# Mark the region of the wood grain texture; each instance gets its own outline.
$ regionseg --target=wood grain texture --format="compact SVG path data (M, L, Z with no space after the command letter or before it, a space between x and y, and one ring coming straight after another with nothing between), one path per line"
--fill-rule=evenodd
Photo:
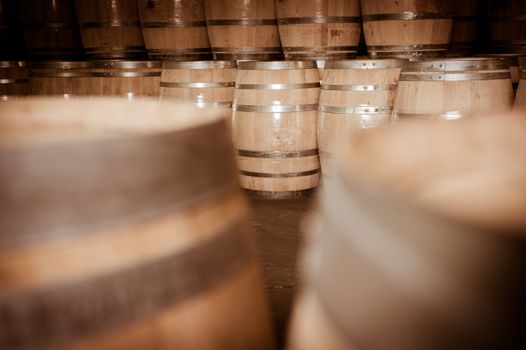
M3 100L16 98L18 96L24 96L28 94L29 90L29 69L26 62L22 61L0 61L0 99Z
M453 9L452 13L453 17L453 23L450 43L448 53L466 56L472 54L477 37L480 18L479 17L479 1L475 0L459 0L453 2Z
M93 66L90 62L70 61L41 61L31 63L30 78L30 95L48 96L57 95L67 98L78 96L86 96L90 94L90 82L93 77Z

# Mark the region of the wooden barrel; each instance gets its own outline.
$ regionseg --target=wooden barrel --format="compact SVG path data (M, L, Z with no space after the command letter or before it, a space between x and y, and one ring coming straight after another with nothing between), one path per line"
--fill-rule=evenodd
M262 197L275 198L294 197L308 194L318 185L320 168L316 138L316 120L320 87L318 70L315 61L287 61L253 62L239 62L235 86L232 124L234 145L238 155L238 165L240 169L240 183L242 188L249 190L251 194Z
M514 92L517 90L519 83L520 78L520 74L519 61L520 57L525 57L525 54L513 53L493 53L491 54L478 54L477 57L485 57L496 58L500 59L508 65L509 65L512 83Z
M520 67L520 80L515 99L515 102L514 107L523 109L526 108L526 57L521 57L520 59L519 57Z
M329 60L349 58L355 58L360 37L361 29L360 7L359 0L327 0L323 1L315 0L302 1L298 0L282 0L276 2L276 13L283 52L287 60Z
M412 58L413 59L442 56L446 53L450 38L452 26L451 13L451 0L435 0L431 1L419 0L395 1L371 0L361 0L361 6L363 27L368 53L371 58L386 57Z
M510 109L513 103L513 92L510 73L508 65L499 59L483 58L466 58L462 59L448 59L408 63L401 71L397 94L395 101L393 117L397 120L415 117L423 118L453 120L461 118L467 113L489 113L506 111Z
M526 53L526 11L525 2L521 0L489 0L489 35L493 49L500 52L517 53Z
M78 58L83 56L83 50L74 8L74 0L21 0L19 3L19 11L23 27L26 51L29 56L38 59L58 59L62 60Z
M205 61L181 62L165 61L163 63L160 87L160 95L162 99L171 98L181 100L191 101L200 107L205 106L215 106L227 108L231 108L234 94L234 89L237 65L235 61Z
M9 350L55 348L71 350L90 349L273 349L273 343L269 312L249 220L247 203L238 186L236 167L221 110L202 110L188 105L154 101L129 102L103 98L70 100L42 99L21 103L7 102L0 111L2 142L0 149L0 194L3 199L0 214L0 284L2 291L0 298L0 348Z
M26 62L20 61L0 61L0 100L6 100L22 96L27 95L29 90L29 71L26 65Z
M106 61L93 61L93 76L90 83L90 95L105 96L120 96L132 99L136 97L153 96L159 96L159 89L161 77L161 61L127 61L110 60Z
M208 34L213 55L215 60L270 60L282 58L282 53L275 12L274 1L260 0L205 0L205 9Z
M449 47L449 54L465 56L470 55L473 51L477 39L479 16L479 1L475 0L455 0L453 3L453 23L451 37Z
M30 95L60 95L67 99L71 97L80 96L86 96L90 94L90 82L93 77L93 65L91 62L71 61L40 61L31 63L30 76Z
M399 59L366 59L364 60L350 60L330 61L326 62L321 88L319 107L317 134L318 145L323 174L330 174L335 155L340 149L340 143L351 134L368 132L389 122L391 118L401 66L407 61Z
M96 0L92 1L76 0L76 12L81 31L82 40L86 55L90 58L95 59L131 59L146 58L146 53L139 18L137 0Z
M488 117L467 118L456 122L414 120L348 141L344 167L337 179L326 186L322 194L320 214L322 218L315 269L311 271L310 287L314 290L323 310L329 319L328 327L334 325L352 350L354 341L360 349L392 350L492 349L521 349L526 340L524 330L526 254L526 143L526 121L523 114L509 115L496 114Z
M147 51L150 59L169 60L206 60L211 58L210 48L206 24L204 6L204 0L139 0L139 12L142 30Z

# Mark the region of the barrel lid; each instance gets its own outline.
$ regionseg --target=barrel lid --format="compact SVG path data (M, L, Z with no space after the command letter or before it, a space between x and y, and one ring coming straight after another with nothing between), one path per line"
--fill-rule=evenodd
M357 60L343 60L327 61L325 65L325 69L376 69L395 68L399 68L403 66L410 61L406 59L359 59Z
M165 61L161 64L163 68L172 69L211 69L234 68L238 67L236 61L189 61L185 62L177 61Z
M412 61L408 63L402 68L402 72L425 72L448 71L484 70L509 70L509 65L497 58L470 57L472 58L455 58L435 60L416 61Z
M117 60L98 60L93 62L93 68L122 68L126 69L141 68L161 68L162 64L162 61L139 61Z
M84 61L34 61L30 63L31 68L46 69L75 69L88 68L92 68L93 66L92 62Z
M10 68L25 67L27 66L25 61L0 61L0 68Z
M238 68L244 70L279 70L302 69L317 69L316 61L242 61L238 63Z

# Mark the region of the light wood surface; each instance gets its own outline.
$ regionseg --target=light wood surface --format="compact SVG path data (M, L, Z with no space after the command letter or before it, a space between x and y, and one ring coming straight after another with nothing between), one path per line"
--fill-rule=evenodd
M70 61L41 61L31 63L30 78L30 94L43 96L60 95L67 99L76 96L86 96L90 94L90 82L93 77L93 66L90 62Z

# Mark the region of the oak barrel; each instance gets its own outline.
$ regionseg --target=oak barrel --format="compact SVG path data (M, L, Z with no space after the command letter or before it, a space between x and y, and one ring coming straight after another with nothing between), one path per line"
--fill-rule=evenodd
M516 53L526 53L526 2L523 0L489 0L489 33L491 44L494 50L501 52Z
M90 83L90 95L103 96L120 96L132 99L136 97L155 96L159 96L159 91L161 72L161 61L138 61L110 60L102 61L93 61L93 76Z
M453 3L452 17L453 23L451 36L448 53L452 54L465 56L473 53L474 48L477 38L479 22L479 0L455 0Z
M274 1L260 0L205 0L205 9L208 34L213 55L215 60L273 60L282 58L282 53L275 12Z
M146 54L143 37L139 20L137 0L95 0L91 1L79 0L75 0L77 17L80 27L82 42L87 56L92 59L134 59L145 58Z
M393 119L420 118L453 120L461 118L466 114L481 112L493 113L509 110L513 103L513 92L509 65L499 59L485 58L470 58L433 60L418 62L410 62L402 69L395 101Z
M150 59L171 60L203 60L210 59L211 55L206 24L204 5L204 0L139 0L139 14L146 48Z
M171 98L181 100L191 101L200 107L205 106L214 106L227 108L231 108L233 99L237 65L235 61L203 61L181 62L165 61L163 63L160 86L160 95L162 99Z
M29 70L25 61L0 61L0 100L6 100L22 96L27 95L29 91Z
M526 54L514 53L493 53L491 54L478 54L477 57L485 57L496 58L500 59L508 65L509 65L512 83L514 92L517 90L519 83L520 78L520 74L519 61L520 57L526 57Z
M523 115L494 114L487 117L466 118L457 122L413 120L349 140L343 166L335 180L326 184L321 200L319 236L313 241L318 252L306 275L309 289L314 291L324 314L311 314L315 319L299 319L304 322L323 322L323 327L335 328L331 332L306 334L313 338L328 335L334 341L344 341L348 348L385 350L502 349L521 350L526 340L523 324L526 307L523 297L526 290L523 277L526 272L526 208L526 120Z
M515 99L514 107L523 109L526 108L526 57L521 57L520 59L519 57L520 69L520 80L516 94Z
M93 64L90 62L74 61L36 61L31 63L30 74L30 95L59 95L68 98L78 96L86 96L90 94L90 82L93 77Z
M361 29L360 7L359 0L310 0L306 1L296 0L280 0L275 2L280 37L284 54L287 60L329 60L349 58L355 58L360 37Z
M234 145L237 153L241 187L250 191L253 195L272 198L295 197L310 193L318 184L320 168L316 138L316 120L320 87L318 70L315 61L280 61L260 62L238 62L234 99L232 124Z
M20 0L18 3L20 16L22 22L26 52L29 56L38 59L61 59L61 60L78 58L83 56L83 50L78 26L75 15L74 0Z
M330 61L326 62L322 81L319 105L317 138L323 174L331 174L330 168L334 160L335 153L340 149L340 143L351 134L369 132L390 122L401 68L406 61L399 59L366 59L362 60L350 60Z
M384 57L417 58L444 56L447 50L451 34L452 25L450 0L434 0L430 1L420 0L388 1L378 0L361 0L361 7L363 27L368 53L371 58Z
M3 134L0 149L0 192L2 200L0 215L0 313L0 348L5 349L196 349L273 349L269 312L249 220L247 203L238 186L236 167L221 110L198 109L189 105L154 101L126 101L100 98L65 101L58 99L37 99L24 103L7 102L0 111L0 128Z

